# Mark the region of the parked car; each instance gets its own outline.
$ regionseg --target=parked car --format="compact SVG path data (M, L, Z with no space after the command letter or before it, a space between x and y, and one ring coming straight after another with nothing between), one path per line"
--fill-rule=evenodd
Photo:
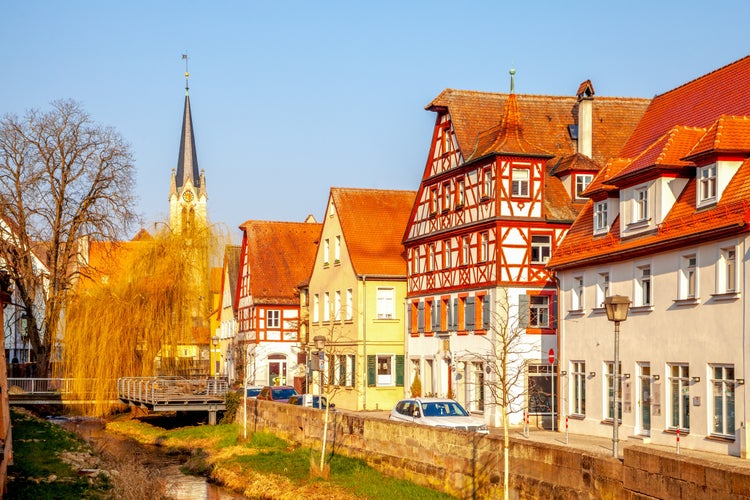
M294 404L308 407L319 408L326 408L327 406L332 409L336 407L334 403L329 404L326 397L317 395L307 394L298 394L300 395L291 396L288 401L289 404Z
M256 399L261 400L265 400L286 403L291 396L298 395L298 392L291 386L264 386L260 392Z
M259 386L248 386L247 389L246 397L249 398L257 398L257 397L260 393L263 387ZM242 397L243 391L243 387L239 387L236 392Z
M472 415L455 400L439 398L412 398L399 401L389 415L389 420L407 422L436 427L440 427L488 433L488 429L483 419Z

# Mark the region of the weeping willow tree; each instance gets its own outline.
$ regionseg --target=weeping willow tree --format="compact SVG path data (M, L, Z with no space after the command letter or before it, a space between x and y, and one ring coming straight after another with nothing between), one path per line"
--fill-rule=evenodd
M186 358L201 358L200 351L206 351L210 342L209 317L212 311L208 286L209 270L220 254L224 238L209 228L199 227L183 232L172 232L165 223L165 230L124 243L97 246L95 242L91 242L88 271L67 304L63 351L62 376L75 379L73 390L75 398L92 402L84 405L84 413L101 416L111 413L116 395L116 378L128 376L189 375L187 369L196 370L195 363L187 367ZM206 360L204 374L209 370Z

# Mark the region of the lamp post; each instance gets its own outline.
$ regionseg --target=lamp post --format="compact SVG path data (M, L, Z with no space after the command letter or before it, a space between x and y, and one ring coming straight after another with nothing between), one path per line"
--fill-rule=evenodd
M313 337L313 341L317 350L318 361L317 365L319 369L320 374L319 381L319 389L321 398L323 394L324 376L325 359L324 350L326 342L326 337L321 335Z
M605 297L604 304L608 320L614 322L614 356L613 381L613 457L618 458L619 454L618 446L619 442L618 432L619 424L619 353L619 327L621 322L626 320L631 302L629 298L625 296L616 295Z
M214 376L214 381L216 381L218 376L219 360L219 355L220 351L218 348L220 338L217 336L212 337L213 355L213 365L212 369Z

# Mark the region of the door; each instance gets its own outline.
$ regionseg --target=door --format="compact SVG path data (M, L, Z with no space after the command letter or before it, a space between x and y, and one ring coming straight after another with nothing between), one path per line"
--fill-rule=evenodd
M268 385L286 385L286 358L282 355L271 355L268 362L269 370L269 376Z
M651 382L650 365L647 363L639 364L640 373L639 378L639 397L638 404L639 406L640 434L646 436L650 436L650 432L651 424L650 420L651 412Z

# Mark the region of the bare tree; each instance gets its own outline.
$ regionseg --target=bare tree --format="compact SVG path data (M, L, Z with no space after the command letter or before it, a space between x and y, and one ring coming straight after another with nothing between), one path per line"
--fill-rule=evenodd
M31 110L22 117L7 115L0 119L0 214L3 223L0 227L0 256L12 278L21 307L28 320L27 333L38 374L44 375L49 372L52 350L59 334L67 292L77 277L77 261L80 239L117 240L128 231L137 220L134 208L134 166L130 147L114 129L94 123L78 102L68 100L53 102L49 111ZM41 269L37 257L45 264Z

